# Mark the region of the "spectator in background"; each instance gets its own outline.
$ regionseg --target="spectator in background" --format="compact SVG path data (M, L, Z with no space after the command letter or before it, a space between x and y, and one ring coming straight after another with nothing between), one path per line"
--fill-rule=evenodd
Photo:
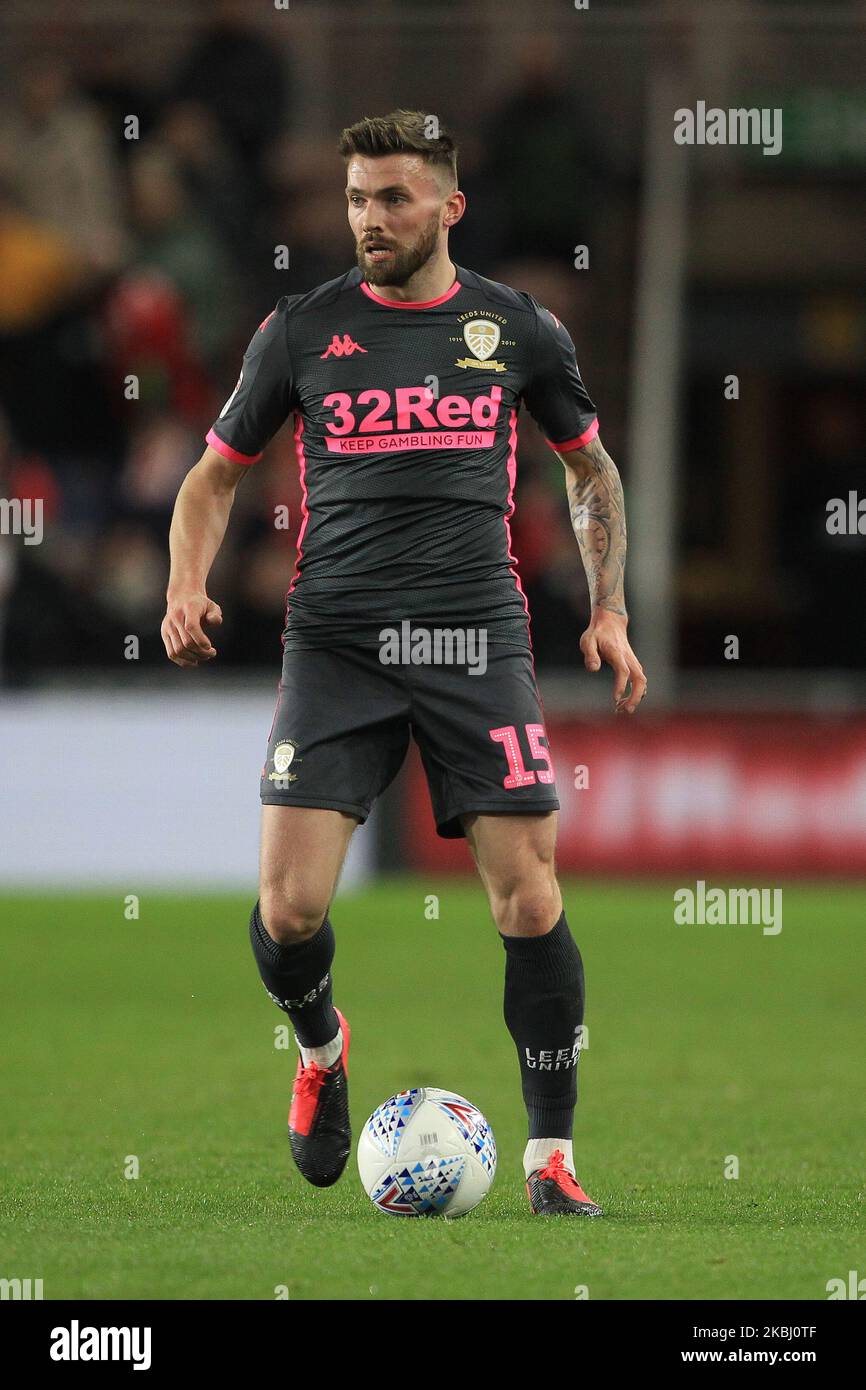
M573 246L592 243L592 207L604 199L605 168L597 152L595 133L576 105L574 74L565 70L555 36L536 33L521 46L517 80L508 87L509 97L490 117L483 145L487 152L477 176L480 206L484 207L490 237L488 252L500 256L553 256L557 262L573 263Z
M23 213L62 236L72 252L84 260L96 279L112 274L123 264L128 248L120 211L123 204L117 168L110 138L95 107L75 88L67 65L61 58L39 53L27 59L19 74L16 109L6 110L0 118L0 161L13 197Z
M146 524L130 519L117 522L106 535L100 537L95 556L90 591L108 619L116 625L116 630L139 635L152 633L164 600L166 576L164 558L161 554L160 543Z
M492 278L511 285L532 295L560 318L579 347L585 330L589 293L588 278L573 270L571 259L555 260L527 255L500 263L491 272ZM591 395L591 381L587 385Z
M269 191L266 210L249 245L248 254L255 278L255 302L269 309L283 294L301 292L347 271L354 263L354 247L346 216L345 199L335 195L335 181L345 176L332 142L296 141L285 135L273 145L265 165ZM288 269L275 267L275 248L284 246L290 252Z
M94 329L93 315L105 282L94 280L94 265L63 231L37 220L14 200L0 173L0 393L13 433L24 449L109 455L119 440L104 389L98 337Z
M167 411L150 413L132 430L129 450L119 479L116 499L118 506L131 514L153 520L153 535L159 543L163 541L170 523L174 499L192 460L201 453L201 435ZM164 561L159 564L160 573L164 565Z
M111 397L122 417L137 424L159 412L171 412L178 420L199 428L215 410L218 400L192 342L191 313L182 295L161 271L139 270L122 277L105 301L101 333L106 353L105 374ZM129 376L137 379L138 394L129 400L124 389Z
M0 175L0 338L36 329L80 292L88 278L87 261L61 231L35 219L14 202L8 182Z
M241 532L239 553L244 557L239 573L231 612L226 623L228 658L232 664L262 664L267 653L277 651L285 620L285 598L295 567L297 551L294 544L284 532L277 532L268 518L264 517Z
M171 103L165 109L155 133L156 139L171 155L183 184L189 203L218 236L225 252L232 259L234 275L244 275L249 254L250 222L249 209L237 193L243 176L238 159L224 139L212 110L197 100L184 100Z
M7 419L0 412L0 496L41 502L43 539L37 546L26 545L21 537L0 535L0 684L25 684L41 665L73 664L92 657L105 628L100 615L80 600L81 576L88 574L87 557L71 529L63 526L60 515L62 498L60 482L46 457L21 450Z
M130 163L130 207L134 241L132 259L135 271L158 271L181 293L190 313L193 346L208 368L221 369L221 355L235 329L237 309L237 286L232 267L220 239L203 214L194 207L185 187L176 159L167 147L151 142L135 154Z
M866 523L859 509L864 493L863 439L866 434L866 401L852 380L818 380L798 384L779 404L779 428L785 465L779 474L779 523L777 529L779 557L796 610L796 623L790 631L788 660L796 661L797 651L804 649L803 632L810 634L812 664L840 668L863 666L866 655L866 604L862 601L866 568Z
M153 131L157 103L154 95L141 78L140 56L136 45L130 42L127 27L108 22L104 33L95 32L87 47L79 73L80 88L101 114L104 127L111 141L119 167L124 170L137 145L136 140L128 138L127 117L137 117L139 138L147 138Z
M211 112L227 144L238 161L241 181L235 192L239 205L257 212L264 189L262 173L265 151L285 121L287 100L286 53L276 51L271 42L260 35L250 20L250 6L243 0L218 0L215 16L198 37L176 73L168 95L170 100L198 102Z

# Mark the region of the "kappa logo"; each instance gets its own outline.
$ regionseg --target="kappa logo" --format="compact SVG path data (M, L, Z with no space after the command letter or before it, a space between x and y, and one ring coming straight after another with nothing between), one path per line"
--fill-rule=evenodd
M496 371L506 371L506 364L493 359L493 355L499 345L501 337L500 327L490 319L476 318L465 323L463 327L463 338L473 357L460 359L455 362L455 366L466 368L483 368Z
M344 333L341 338L339 334L334 334L330 343L326 349L320 356L320 360L330 356L341 357L346 357L357 351L365 353L368 351L352 339L349 334Z

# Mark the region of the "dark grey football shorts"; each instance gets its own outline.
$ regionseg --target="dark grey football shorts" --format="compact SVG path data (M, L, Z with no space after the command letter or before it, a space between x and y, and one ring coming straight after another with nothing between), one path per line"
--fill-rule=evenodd
M467 664L382 664L379 646L285 650L279 692L261 780L261 799L264 804L328 808L348 813L365 821L377 796L390 784L402 765L412 736L418 744L429 788L438 834L448 839L464 836L460 816L470 813L533 814L559 809L539 696L529 650L491 642L486 650L486 669L471 674Z

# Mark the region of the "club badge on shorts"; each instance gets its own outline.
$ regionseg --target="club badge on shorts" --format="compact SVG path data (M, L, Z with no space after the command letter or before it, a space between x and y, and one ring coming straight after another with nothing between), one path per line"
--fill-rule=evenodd
M289 773L289 768L294 760L297 749L297 745L292 740L285 740L277 744L274 750L273 757L274 771L268 774L268 779L275 782L280 781L288 782L297 780L297 774Z

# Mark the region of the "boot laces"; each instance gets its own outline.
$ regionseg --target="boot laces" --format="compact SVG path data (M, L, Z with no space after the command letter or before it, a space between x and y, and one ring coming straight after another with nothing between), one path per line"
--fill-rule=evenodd
M569 1196L582 1200L587 1200L586 1195L580 1187L571 1171L564 1166L565 1162L563 1152L557 1148L550 1157L547 1164L538 1176L542 1179L552 1179Z
M320 1067L317 1063L311 1062L309 1066L303 1067L295 1085L295 1097L300 1098L315 1095L324 1081L325 1069Z

